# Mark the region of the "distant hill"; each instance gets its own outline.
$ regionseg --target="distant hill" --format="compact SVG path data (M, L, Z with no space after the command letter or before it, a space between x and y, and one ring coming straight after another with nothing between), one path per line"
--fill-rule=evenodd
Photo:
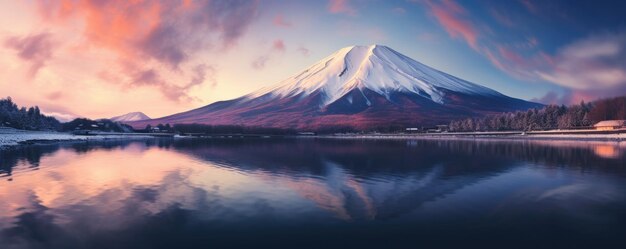
M117 116L110 118L111 121L120 122L126 122L137 121L148 120L151 118L141 112L132 112L123 115Z

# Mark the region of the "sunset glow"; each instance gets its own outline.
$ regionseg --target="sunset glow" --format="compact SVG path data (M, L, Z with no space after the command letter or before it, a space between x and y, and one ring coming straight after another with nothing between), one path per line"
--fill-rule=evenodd
M383 1L349 0L313 1L182 0L162 1L34 0L30 1L1 1L0 8L3 17L0 23L0 97L11 96L20 105L41 107L42 111L63 120L75 117L102 118L123 114L130 111L140 111L155 118L203 106L216 101L235 98L285 79L340 48L353 45L385 44L423 63L470 81L478 83L513 97L545 103L567 104L626 94L626 68L624 64L626 45L622 6L563 1ZM603 18L595 18L594 13L602 13Z

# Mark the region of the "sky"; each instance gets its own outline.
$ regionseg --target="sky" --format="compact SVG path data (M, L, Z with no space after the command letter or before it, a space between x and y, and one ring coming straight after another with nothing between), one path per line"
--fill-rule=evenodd
M626 18L623 14L626 2L597 0L593 1L508 0L456 1L414 0L319 0L315 1L241 0L26 0L0 2L0 97L11 96L19 105L40 107L43 112L64 120L76 117L105 118L139 110L154 118L200 107L217 101L235 98L276 83L295 74L345 46L378 44L387 46L425 64L458 77L489 87L509 96L549 104L569 104L626 94Z

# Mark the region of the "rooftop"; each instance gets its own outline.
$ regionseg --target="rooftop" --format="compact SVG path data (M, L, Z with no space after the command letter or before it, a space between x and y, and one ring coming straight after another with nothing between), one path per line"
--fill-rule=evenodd
M605 127L609 126L613 127L618 126L626 126L626 120L603 120L605 121L601 121L595 124L594 127Z

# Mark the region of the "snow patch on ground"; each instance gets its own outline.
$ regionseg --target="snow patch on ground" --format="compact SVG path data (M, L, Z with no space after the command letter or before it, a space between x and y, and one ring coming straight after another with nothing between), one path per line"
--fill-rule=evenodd
M123 135L117 135L113 134L109 135L92 135L88 136L80 135L75 135L68 133L49 131L27 131L8 128L0 128L0 149L18 145L29 142L64 141L84 141L93 140L116 139L120 139L129 138L129 136ZM141 136L133 136L134 139Z

